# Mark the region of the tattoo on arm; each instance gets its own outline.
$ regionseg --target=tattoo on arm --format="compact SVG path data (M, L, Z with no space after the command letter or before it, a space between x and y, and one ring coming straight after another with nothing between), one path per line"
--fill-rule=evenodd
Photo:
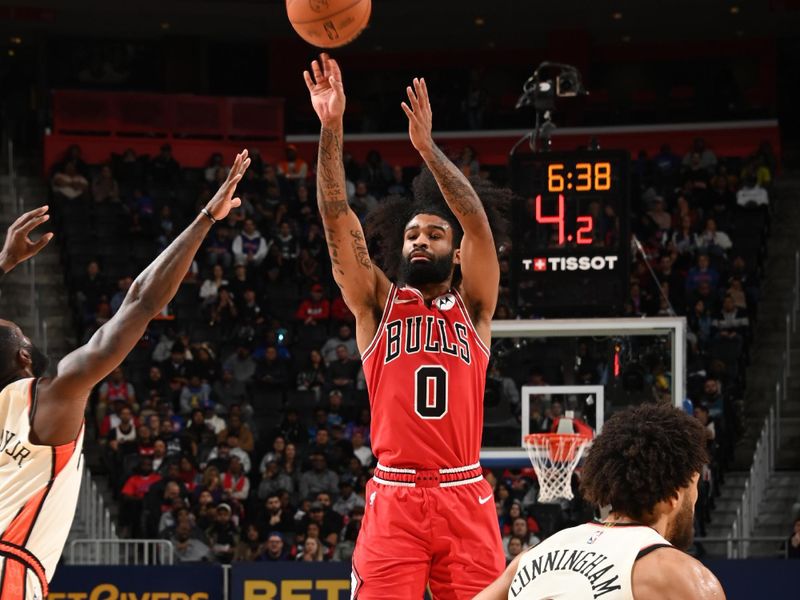
M452 210L462 216L468 216L484 211L476 193L465 176L453 162L449 160L439 148L434 146L432 156L426 160L428 166L431 170L448 204Z
M323 127L321 131L318 158L318 204L323 217L336 217L346 214L349 209L346 198L345 175L342 154L342 131Z
M333 270L334 274L343 275L345 274L341 266L341 261L339 257L339 246L332 234L326 234L326 239Z
M357 230L351 230L352 246L354 254L359 264L366 269L371 269L372 265L364 237L361 231Z

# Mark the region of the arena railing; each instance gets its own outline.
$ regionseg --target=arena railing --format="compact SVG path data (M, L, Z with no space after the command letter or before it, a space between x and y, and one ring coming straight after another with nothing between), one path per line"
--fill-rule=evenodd
M68 553L68 565L111 565L120 566L137 565L141 566L174 565L174 547L170 541L161 539L111 539L95 538L93 539L80 539L74 540L70 543Z
M75 541L81 541L86 538L93 539L102 538L111 542L117 540L116 530L109 509L88 468L84 467L74 521L71 530L71 535L80 538Z
M763 541L778 541L784 538L776 538L752 536L757 520L759 506L765 496L770 476L774 473L776 456L781 444L781 422L782 406L788 399L789 378L791 374L791 348L792 336L797 330L798 311L800 311L800 251L795 251L794 281L790 306L785 316L785 346L782 357L782 365L775 384L775 398L764 421L743 492L728 534L725 538L697 538L698 542L726 541L727 558L748 558L750 554L750 544Z

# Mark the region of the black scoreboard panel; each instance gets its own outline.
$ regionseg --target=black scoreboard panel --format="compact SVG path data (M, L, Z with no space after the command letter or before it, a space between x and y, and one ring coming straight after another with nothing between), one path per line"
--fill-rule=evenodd
M511 161L511 185L520 197L514 209L513 257L514 289L525 314L546 317L586 317L621 316L627 295L630 252L629 233L629 156L627 151L598 150L554 153L516 154Z

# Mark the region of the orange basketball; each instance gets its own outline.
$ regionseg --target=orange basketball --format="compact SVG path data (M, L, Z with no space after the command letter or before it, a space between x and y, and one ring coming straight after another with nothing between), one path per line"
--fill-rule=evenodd
M333 48L342 46L352 41L358 36L368 23L371 12L371 0L286 0L286 7L289 20L296 31L305 41L315 46L325 48Z

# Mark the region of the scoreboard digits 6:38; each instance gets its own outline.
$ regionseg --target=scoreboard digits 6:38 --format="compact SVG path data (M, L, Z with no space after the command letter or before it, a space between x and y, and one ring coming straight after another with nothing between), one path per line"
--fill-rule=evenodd
M611 316L621 314L627 291L629 251L629 157L626 151L578 151L559 153L517 154L511 160L511 185L522 198L514 210L514 275L518 298L533 314L541 316Z

